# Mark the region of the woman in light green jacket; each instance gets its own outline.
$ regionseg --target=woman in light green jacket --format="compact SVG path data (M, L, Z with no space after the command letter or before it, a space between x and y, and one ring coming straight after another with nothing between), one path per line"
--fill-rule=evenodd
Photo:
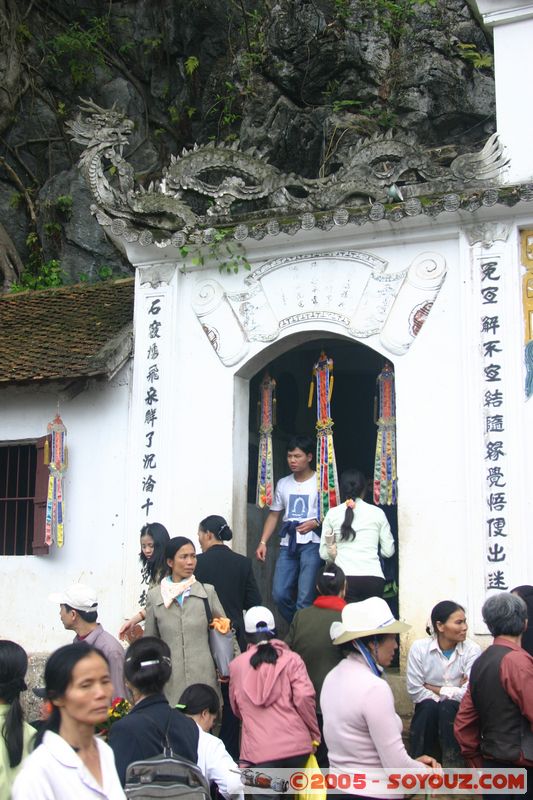
M35 732L31 726L24 722L22 709L20 701L20 693L27 688L24 678L26 674L28 663L27 655L23 648L11 641L0 639L0 800L9 800L11 793L11 786L23 760L28 754Z
M167 643L171 651L172 671L171 677L165 687L165 694L171 706L176 706L183 691L189 686L196 683L205 683L213 687L221 700L220 687L209 643L208 630L207 601L213 618L227 617L213 586L196 581L194 574L196 563L196 553L193 543L185 537L173 537L166 548L167 563L171 574L147 593L145 635L159 637ZM235 640L235 653L240 653Z

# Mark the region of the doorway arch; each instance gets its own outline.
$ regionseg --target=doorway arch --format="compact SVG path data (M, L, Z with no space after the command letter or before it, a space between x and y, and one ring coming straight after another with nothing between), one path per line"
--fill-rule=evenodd
M334 386L331 404L338 474L350 467L359 467L371 480L373 476L377 429L375 422L374 400L376 388L376 379L389 357L355 339L323 330L298 332L284 338L263 349L248 361L235 376L235 410L234 427L235 465L244 465L239 471L239 477L234 486L234 519L239 518L236 530L247 531L247 539L242 550L252 557L260 537L263 521L268 509L260 510L255 505L255 484L257 473L258 438L257 409L259 385L266 371L277 381L277 423L273 431L274 473L275 482L287 473L285 457L287 440L296 433L314 435L316 419L316 405L308 409L308 398L313 366L322 349L334 360ZM275 560L271 552L262 581L263 596L269 605L272 573ZM397 507L385 507L386 512L397 541ZM391 575L397 580L397 555L388 568Z

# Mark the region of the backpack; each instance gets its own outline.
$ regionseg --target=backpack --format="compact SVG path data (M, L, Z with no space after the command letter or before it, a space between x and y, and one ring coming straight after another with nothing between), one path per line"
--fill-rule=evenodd
M127 798L135 798L135 800L148 800L154 798L178 798L182 800L210 800L210 793L209 786L199 767L186 759L175 756L170 749L166 749L162 754L148 759L134 762L128 766L126 773L125 793Z
M135 761L128 766L126 771L125 792L126 797L138 800L150 800L154 798L178 798L182 800L210 800L210 789L205 777L197 765L187 759L174 755L168 740L168 732L171 718L170 714L163 738L164 745L162 754L142 760Z

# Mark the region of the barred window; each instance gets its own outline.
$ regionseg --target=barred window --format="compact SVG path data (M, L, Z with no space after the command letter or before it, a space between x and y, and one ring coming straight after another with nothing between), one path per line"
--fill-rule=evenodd
M0 443L0 555L11 556L48 554L48 547L44 542L48 469L44 462L44 445L46 436L36 441L17 443Z

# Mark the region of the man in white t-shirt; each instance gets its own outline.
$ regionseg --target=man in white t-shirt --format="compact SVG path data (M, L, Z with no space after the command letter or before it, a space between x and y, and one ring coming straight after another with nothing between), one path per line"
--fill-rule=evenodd
M280 530L281 542L273 580L273 598L282 616L290 624L297 609L311 606L316 595L316 575L321 562L319 553L320 533L320 524L317 518L317 505L318 495L316 474L311 465L316 444L310 437L296 436L289 441L287 448L287 460L291 474L279 480L276 486L274 499L264 525L260 543L256 550L256 559L265 561L268 541L277 527L281 513L283 512L283 525Z

